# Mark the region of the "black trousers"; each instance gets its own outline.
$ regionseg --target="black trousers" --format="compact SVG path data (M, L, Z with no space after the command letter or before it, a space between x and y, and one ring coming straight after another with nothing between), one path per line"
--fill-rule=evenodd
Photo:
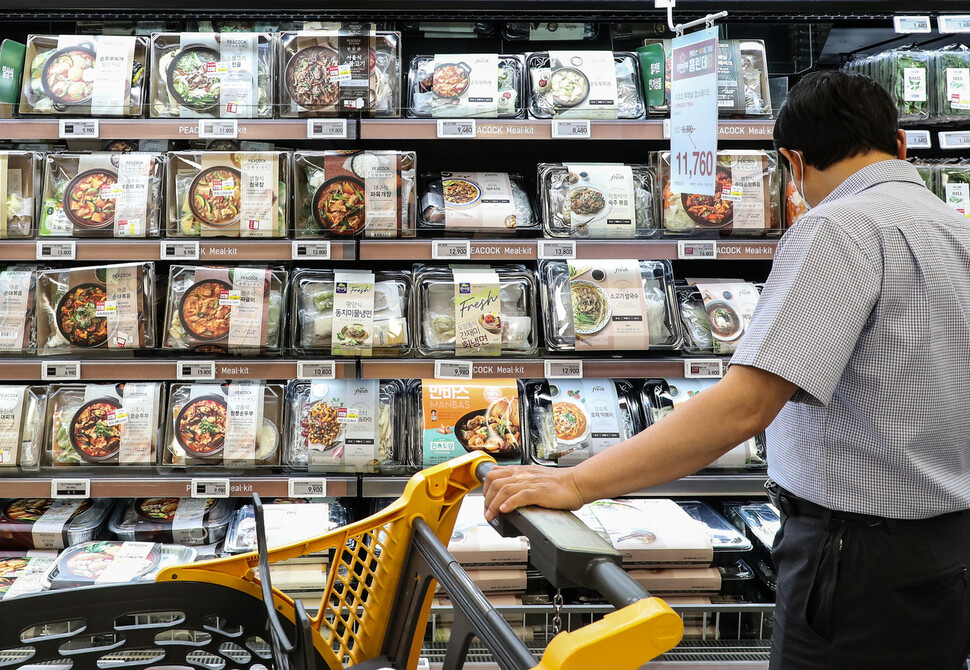
M818 516L782 511L782 528L776 537L773 556L778 576L777 607L771 641L770 670L956 670L964 668L970 649L970 588L967 581L970 564L970 511L918 521L890 521L872 523L834 518L832 512L823 509Z

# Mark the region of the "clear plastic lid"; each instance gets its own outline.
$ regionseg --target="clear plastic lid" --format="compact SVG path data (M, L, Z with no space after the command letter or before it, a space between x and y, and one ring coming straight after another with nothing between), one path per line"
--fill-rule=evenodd
M473 118L520 118L525 116L525 77L523 56L510 54L439 54L435 55L417 55L412 58L408 79L408 103L407 116L411 118L435 118L450 117Z
M164 497L160 498L144 498L128 501L118 506L109 522L108 528L113 535L122 541L157 542L166 542L191 545L205 545L217 543L225 537L228 526L235 504L231 499L175 498Z
M526 56L526 67L529 73L529 114L534 118L552 118L566 112L574 118L602 118L597 110L590 108L585 115L577 111L587 105L591 92L591 83L585 69L585 63L594 52L578 51L562 52L533 52ZM645 111L638 55L628 52L615 52L613 56L617 97L615 101L615 119L636 119L644 117ZM561 54L566 62L552 62L554 54Z
M20 556L1 555L16 552L0 552L0 600L8 600L13 598L40 592L44 589L42 581L44 574L56 560L57 552L30 551L32 552L20 552Z
M169 544L110 541L94 541L73 546L62 553L45 575L45 588L52 590L109 584L147 582L152 581L163 568L193 562L197 554L195 548Z
M535 209L525 178L521 175L501 172L435 172L423 174L420 181L421 196L418 227L424 229L442 230L457 233L491 235L515 234L519 231L538 230L540 226L539 216Z
M32 237L36 229L35 221L37 212L36 207L39 198L42 170L42 153L30 151L5 151L0 151L0 166L6 163L7 178L5 182L5 192L0 192L0 197L5 200L6 207L3 213L5 218L0 221L0 240Z
M575 261L540 261L539 272L542 284L542 304L547 348L554 351L637 351L650 349L665 350L679 349L682 343L679 315L674 290L672 267L669 261L597 259L584 259Z
M0 385L0 473L10 472L18 468L25 470L35 470L40 465L45 433L44 429L47 404L47 387L24 385Z
M59 549L96 538L104 527L115 502L109 499L57 500L46 498L20 498L0 500L0 549Z
M768 503L752 504L735 508L736 515L744 524L750 537L758 542L764 549L771 550L774 544L775 537L780 528L780 518L776 509Z
M693 518L706 526L714 548L715 558L719 564L723 565L736 559L736 557L749 551L753 548L751 542L723 517L707 504L697 501L678 501L679 505Z
M538 330L536 320L536 276L522 265L512 265L453 269L446 266L414 265L413 277L416 294L411 302L413 323L418 337L417 350L424 357L500 355L505 356L532 356L538 350ZM459 329L467 334L460 339L456 336Z
M407 403L403 381L397 380L330 380L310 381L294 380L287 383L286 398L288 420L283 458L283 464L295 470L328 473L362 473L394 472L405 459Z
M334 333L334 309L341 306L335 303L346 296L337 296L335 289L335 277L341 275L341 281L347 281L348 275L337 269L295 269L290 287L290 346L299 353L330 353L360 356L368 349L373 357L404 357L411 349L412 336L408 317L411 288L410 273L406 271L377 271L373 273L373 297L372 322L358 324L356 332L349 330L355 324L340 316L338 322L346 322ZM365 335L359 343L360 335Z
M267 538L267 544L270 548L282 546L303 540L311 539L351 523L349 511L338 501L328 501L308 504L264 504L264 526ZM227 553L234 554L251 552L257 550L255 515L253 505L245 505L233 514L224 548Z

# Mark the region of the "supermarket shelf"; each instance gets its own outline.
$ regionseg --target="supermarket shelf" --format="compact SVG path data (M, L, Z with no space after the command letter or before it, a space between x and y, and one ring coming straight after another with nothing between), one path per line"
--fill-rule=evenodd
M672 239L657 240L576 240L576 257L581 258L613 258L678 259L681 255L678 240ZM432 260L432 239L414 240L360 240L359 260ZM533 260L537 258L537 240L488 240L470 239L470 260L505 261ZM717 258L728 260L772 260L778 240L740 240L716 241Z
M712 474L708 475L693 475L665 485L636 493L628 497L712 496L726 496L759 497L765 495L764 486L766 478L763 474ZM366 498L395 497L402 494L408 481L406 477L363 476L361 480L360 496Z
M103 139L197 139L199 126L197 119L99 119L99 136ZM308 140L307 119L265 119L261 120L239 120L237 139L241 141L294 140ZM14 140L58 140L60 131L58 118L32 119L0 119L0 138ZM356 139L357 133L356 121L347 121L347 140Z
M140 358L80 360L81 381L129 381L150 380L173 381L178 379L178 366L181 362L204 363L203 359L187 357L181 360ZM225 359L215 361L215 380L249 379L287 380L298 378L297 361L284 359ZM36 360L0 360L0 379L8 381L38 381L42 379L42 366L63 363L64 359ZM352 379L356 377L356 364L354 360L334 360L335 379Z
M684 377L684 358L630 359L626 358L606 359L564 355L547 360L583 360L583 376L589 378L611 378ZM361 377L365 379L391 379L398 378L429 379L435 376L435 360L401 359L363 359L361 363ZM512 358L474 359L456 357L462 360L471 360L473 364L472 378L540 378L545 376L544 359L516 359Z
M179 242L188 241L183 239L157 240L97 240L83 239L75 241L76 253L75 259L79 261L98 261L102 262L168 260L177 260L163 255L164 242ZM293 259L293 240L258 240L199 241L199 261L288 261ZM38 249L38 240L5 240L0 245L0 261L60 260L57 256L43 256ZM330 242L331 260L354 260L356 256L356 247L353 241L334 240ZM61 238L50 238L43 241L55 243L66 241Z
M361 123L360 138L364 140L432 140L438 138L438 124L436 119L362 119ZM595 120L590 122L590 139L607 140L652 140L661 141L665 139L663 118L643 120ZM519 119L511 120L487 120L477 119L475 139L552 140L552 121ZM746 120L720 120L719 140L771 140L774 122L770 120Z
M35 477L0 477L0 486L5 497L51 497L52 482L60 478L71 479L90 479L90 493L92 498L157 497L185 497L191 494L192 476L155 475L137 476L115 476L100 474L93 476L73 472L58 473L59 477L51 477L48 473ZM216 471L195 476L200 479L230 479L230 497L249 498L254 492L264 497L287 497L289 477L276 475L270 476L233 476ZM358 481L356 477L325 477L328 496L336 497L355 497L358 492ZM305 481L308 477L298 478Z

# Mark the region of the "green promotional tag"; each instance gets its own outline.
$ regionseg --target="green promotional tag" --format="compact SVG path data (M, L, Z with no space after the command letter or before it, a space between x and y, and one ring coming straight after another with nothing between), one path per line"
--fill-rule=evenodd
M25 54L25 45L6 38L0 45L0 118L12 118L14 106L19 98L21 77L23 69Z
M666 104L665 87L665 56L662 44L657 43L637 48L647 105L651 107L662 106Z

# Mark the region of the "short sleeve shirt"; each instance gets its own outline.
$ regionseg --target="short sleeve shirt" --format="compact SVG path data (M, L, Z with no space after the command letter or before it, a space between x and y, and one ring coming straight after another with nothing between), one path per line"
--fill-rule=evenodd
M769 476L794 494L832 509L895 518L925 518L970 507L970 221L927 190L916 169L905 161L886 160L857 171L785 233L778 247L773 266L754 317L731 363L756 367L785 378L799 389L767 430Z

